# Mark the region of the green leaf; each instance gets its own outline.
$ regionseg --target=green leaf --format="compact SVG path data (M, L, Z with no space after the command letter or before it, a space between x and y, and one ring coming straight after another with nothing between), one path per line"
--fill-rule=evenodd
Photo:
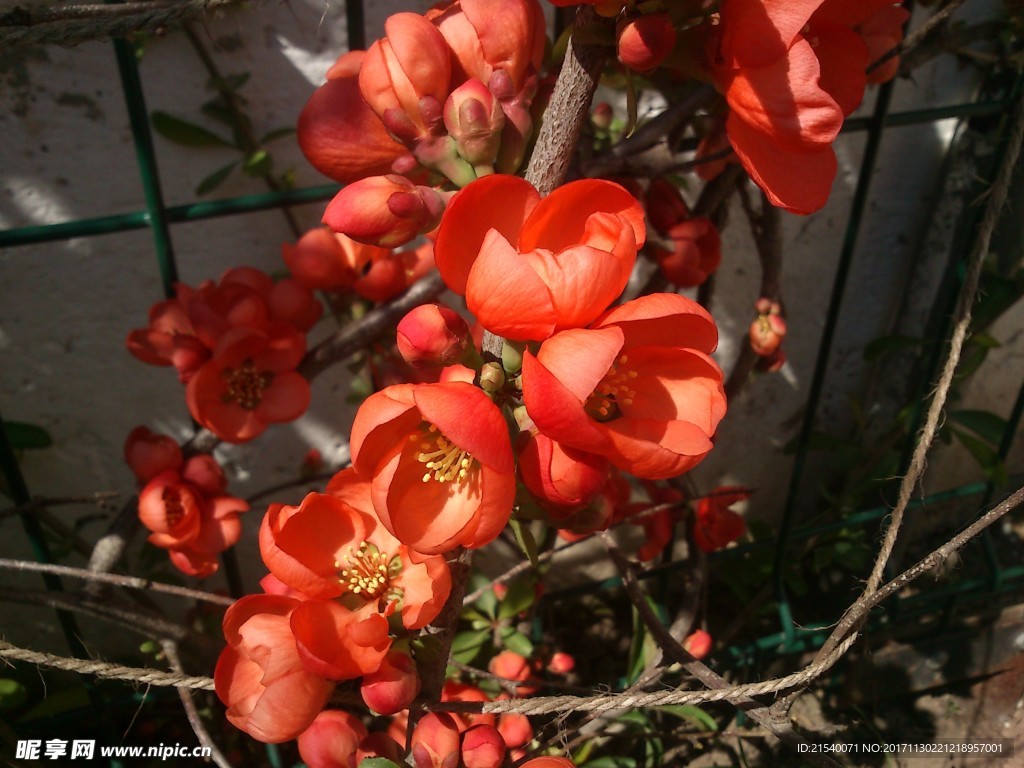
M19 681L8 678L0 678L0 711L17 709L23 706L27 699L27 692L24 686Z
M533 566L537 567L539 564L537 543L529 526L521 521L511 518L509 522L517 543L529 559Z
M636 768L637 763L634 758L619 756L603 756L584 764L589 768Z
M476 630L478 631L462 632L458 633L453 640L451 648L451 657L464 664L470 663L478 654L483 646L489 641L492 633L488 630Z
M656 708L657 710L679 718L703 730L713 732L718 730L718 725L714 718L699 707L691 705L667 705Z
M195 189L195 196L200 197L210 193L223 184L237 165L237 161L234 161L216 170L204 178Z
M358 768L402 768L398 764L388 759L380 757L366 757L358 764Z
M484 590L481 595L473 604L475 608L485 615L492 619L496 618L497 602L497 598L494 592L489 579L481 573L475 573L471 576L466 590L471 593L484 588Z
M978 463L992 482L1000 486L1005 481L1007 474L1005 468L999 458L996 450L990 445L968 433L958 430L953 430L956 437Z
M258 177L266 175L270 170L271 163L269 153L264 150L257 150L244 159L243 169L246 174L251 176Z
M218 147L235 148L232 143L204 128L163 112L156 111L151 114L151 119L154 129L166 139L179 145L195 147Z
M200 109L203 114L229 127L235 127L235 118L234 114L223 102L219 97L214 99L203 104Z
M528 610L534 602L536 594L534 589L534 585L531 579L520 579L509 585L507 594L500 603L498 613L498 618L512 618Z
M291 135L295 133L295 129L291 127L283 127L272 130L267 133L259 140L259 144L266 144L283 137Z
M1007 426L1007 421L992 412L977 410L957 410L949 413L949 419L958 423L993 445L998 446L1001 442Z
M5 421L4 426L8 441L14 449L42 449L52 446L53 442L51 435L42 427L29 423L14 421Z
M523 634L517 630L511 627L504 627L501 631L501 635L504 646L508 649L522 656L527 657L532 656L534 650L532 642Z

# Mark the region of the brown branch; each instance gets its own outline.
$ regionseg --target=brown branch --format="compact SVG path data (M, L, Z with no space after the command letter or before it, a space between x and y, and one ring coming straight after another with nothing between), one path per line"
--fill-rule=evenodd
M230 605L235 601L228 597L131 576L125 576L102 572L98 572L66 566L0 558L0 569L28 572L54 573L58 575L111 584L128 588L152 591L226 606Z
M908 52L923 42L933 31L946 22L953 13L967 1L965 0L950 0L943 7L938 10L919 28L914 32L906 37L901 44L895 46L870 63L866 70L867 75L871 73L893 58Z
M92 4L27 10L18 7L0 16L0 47L24 46L43 43L65 46L73 46L83 42L109 37L125 37L138 32L155 30L177 21L200 17L212 11L239 4L239 0L185 0L181 2L138 2L108 6Z
M579 6L574 24L574 32L569 42L564 61L541 126L525 177L544 197L563 182L573 157L586 116L604 64L610 51L608 46L581 41L591 30L610 27L610 21L598 18L591 6Z
M602 540L621 577L628 596L664 655L680 665L709 689L717 690L731 687L727 681L693 656L675 639L653 611L639 585L632 564L627 560L610 535L604 533ZM741 697L732 701L750 717L773 733L777 738L795 751L801 745L810 743L803 737L794 731L788 722L777 722L769 716L768 708L752 699ZM808 752L803 757L815 765L827 768L838 768L841 764L822 754Z

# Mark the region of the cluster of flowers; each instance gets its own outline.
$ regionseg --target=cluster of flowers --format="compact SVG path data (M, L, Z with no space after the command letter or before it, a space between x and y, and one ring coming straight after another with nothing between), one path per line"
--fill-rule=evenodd
M348 184L327 207L324 223L356 240L388 248L400 245L435 228L445 207L444 185L463 186L493 172L514 173L520 166L533 130L532 106L545 45L545 20L538 0L446 0L422 15L413 13L393 14L385 23L386 36L367 50L345 53L327 73L327 82L313 94L298 123L298 142L311 163L325 175Z
M175 367L184 390L191 417L225 441L236 443L249 441L262 433L268 424L293 420L306 411L311 396L307 380L295 371L306 350L306 332L318 321L323 309L310 290L291 278L276 282L258 269L244 267L228 270L218 282L206 281L196 288L179 283L174 298L157 303L149 311L149 326L131 331L126 342L130 353L147 364Z
M138 505L140 520L151 532L149 543L168 550L171 561L181 572L198 577L207 577L218 569L217 555L234 545L241 536L241 523L238 514L249 509L248 502L225 494L226 482L222 469L210 455L202 454L185 459L177 442L169 437L152 433L148 428L139 426L129 434L124 449L125 459L141 486Z

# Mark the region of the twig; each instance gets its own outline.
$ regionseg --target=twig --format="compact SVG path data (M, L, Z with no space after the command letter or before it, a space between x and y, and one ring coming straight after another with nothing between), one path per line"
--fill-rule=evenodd
M603 533L602 540L621 577L628 596L664 655L679 664L708 688L717 690L728 688L729 683L687 651L672 635L657 617L639 586L632 566L609 535ZM809 743L786 722L776 722L769 716L767 707L751 699L738 698L733 700L734 704L744 710L747 715L772 732L781 741L795 750L800 745ZM816 765L831 768L837 768L840 764L823 754L808 752L804 757Z
M122 10L121 6L85 5L27 11L19 7L4 14L0 19L0 47L23 46L42 43L73 46L86 41L109 37L124 37L140 31L152 31L184 19L200 17L211 11L239 4L238 0L185 0L181 2L142 2L130 3Z
M744 179L737 186L742 206L746 214L758 253L762 271L760 291L759 296L779 302L781 294L782 238L781 233L781 216L778 208L770 204L762 191L760 212L755 211ZM753 371L760 358L745 336L740 353L725 385L726 398L730 403L737 397Z
M888 61L897 56L907 52L923 42L928 35L941 24L945 23L948 19L967 0L950 0L947 4L938 10L919 28L914 32L906 37L900 45L895 46L870 63L866 70L868 74L874 71Z
M204 725L197 709L190 689L185 687L178 687L179 696L188 721L201 745L207 747L210 752L210 758L221 768L232 768L230 763L221 752ZM177 649L177 643L172 640L165 639L161 641L162 651L174 673L184 675L183 667Z
M153 581L148 579L94 571L66 566L0 558L0 569L19 571L54 573L59 575L112 584L119 586L162 593L227 606L234 602L231 598L206 592Z
M579 6L574 24L574 33L570 39L563 64L542 123L540 131L525 176L543 197L549 194L564 180L575 150L602 69L610 49L606 46L581 42L577 33L590 27L608 26L610 22L598 18L591 6Z

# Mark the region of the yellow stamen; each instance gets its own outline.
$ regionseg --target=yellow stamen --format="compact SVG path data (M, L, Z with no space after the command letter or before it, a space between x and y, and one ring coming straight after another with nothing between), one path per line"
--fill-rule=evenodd
M420 451L416 457L429 471L423 475L422 481L426 483L432 478L442 483L465 479L473 462L472 455L457 446L442 435L435 425L430 425L427 431L412 437L420 440Z

